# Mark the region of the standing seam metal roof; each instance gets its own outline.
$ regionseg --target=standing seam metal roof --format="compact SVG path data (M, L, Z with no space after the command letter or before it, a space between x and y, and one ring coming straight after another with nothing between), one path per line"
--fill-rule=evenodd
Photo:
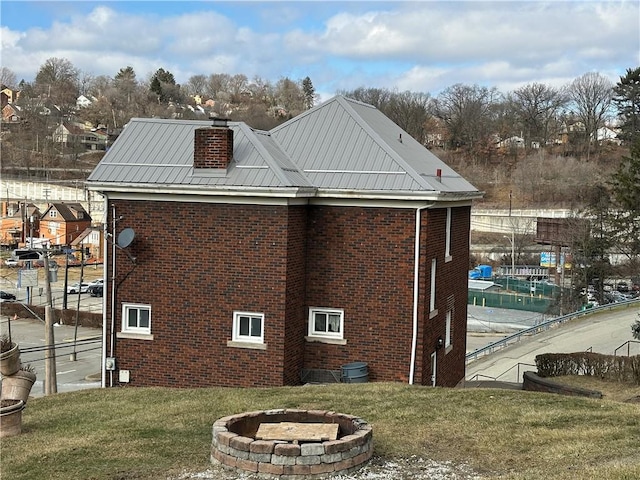
M194 129L212 126L210 121L150 119L132 119L120 136L88 178L89 185L98 190L118 189L123 186L148 187L161 186L201 186L209 189L224 188L260 188L317 189L325 191L380 192L451 193L481 196L474 187L374 107L338 96L267 132L255 130L243 123L229 122L234 134L233 160L224 175L203 175L193 169ZM436 177L437 169L441 171L440 181Z

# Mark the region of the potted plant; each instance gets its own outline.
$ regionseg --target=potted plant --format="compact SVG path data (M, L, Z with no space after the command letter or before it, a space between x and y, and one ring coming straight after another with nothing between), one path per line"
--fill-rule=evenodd
M25 407L23 400L11 399L2 399L0 402L0 438L14 436L20 434L22 430L22 411Z
M17 344L12 341L10 336L6 334L0 335L0 373L4 376L9 376L14 374L20 370L20 352Z
M11 376L3 376L0 399L15 399L22 400L26 404L31 390L36 378L35 368L31 364L21 365L20 370Z

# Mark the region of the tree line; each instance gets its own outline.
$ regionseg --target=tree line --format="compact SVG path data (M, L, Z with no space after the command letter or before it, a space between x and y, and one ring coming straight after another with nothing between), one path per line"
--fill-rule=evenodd
M616 85L598 72L588 72L559 88L540 83L530 83L507 93L479 85L456 84L446 88L435 97L426 92L399 91L365 86L337 93L375 106L422 144L463 152L471 158L478 160L490 160L500 140L517 138L526 149L545 149L564 134L573 155L589 157L598 146L597 133L600 128L613 125L619 127L618 138L630 145L640 129L640 67L628 69ZM197 97L201 102L209 102L209 110L215 114L246 122L255 128L269 129L313 106L319 100L310 78L295 80L284 77L273 83L257 76L251 80L244 74L213 73L193 75L181 86L170 71L161 68L142 81L131 66L122 67L113 77L82 72L67 59L51 57L41 65L33 82L16 81L15 74L5 66L0 73L1 83L21 89L20 102L25 104L47 98L67 113L74 111L77 97L82 94L93 99L91 105L75 112L78 116L92 124L120 128L134 116L176 116L176 106L195 105ZM193 118L197 114L189 109L178 114L183 118Z

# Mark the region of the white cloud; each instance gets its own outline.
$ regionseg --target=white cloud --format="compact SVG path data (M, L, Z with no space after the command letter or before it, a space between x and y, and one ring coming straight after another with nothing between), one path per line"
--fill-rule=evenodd
M84 14L70 14L46 27L17 30L9 25L1 28L2 64L12 69L19 78L32 79L46 59L53 56L67 58L77 67L86 72L113 76L120 68L131 65L141 79L162 67L171 71L179 83L184 83L192 74L243 73L250 79L257 75L272 82L285 75L295 79L310 75L317 91L328 92L365 86L436 93L454 83L479 84L505 90L534 82L559 86L589 71L599 71L614 80L626 70L639 64L640 42L637 23L640 6L638 2L616 1L586 2L429 2L367 3L247 3L242 15L232 17L222 14L215 3L199 3L197 11L161 16L150 6L149 13L124 13L119 1L96 7Z

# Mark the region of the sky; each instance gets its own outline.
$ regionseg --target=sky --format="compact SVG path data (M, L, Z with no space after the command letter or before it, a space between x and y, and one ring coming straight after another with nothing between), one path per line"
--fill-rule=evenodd
M275 83L284 76L297 81L309 76L322 101L338 92L363 87L428 93L435 96L455 83L493 87L505 93L534 82L560 87L588 72L597 72L617 82L627 69L640 66L640 0L583 1L447 1L443 0L401 1L184 1L0 1L1 48L0 64L16 73L17 80L33 81L41 65L50 57L66 58L84 73L113 76L123 67L133 66L138 79L147 80L159 67L172 72L178 83L186 83L192 75L217 73L244 74L251 80L257 77Z

